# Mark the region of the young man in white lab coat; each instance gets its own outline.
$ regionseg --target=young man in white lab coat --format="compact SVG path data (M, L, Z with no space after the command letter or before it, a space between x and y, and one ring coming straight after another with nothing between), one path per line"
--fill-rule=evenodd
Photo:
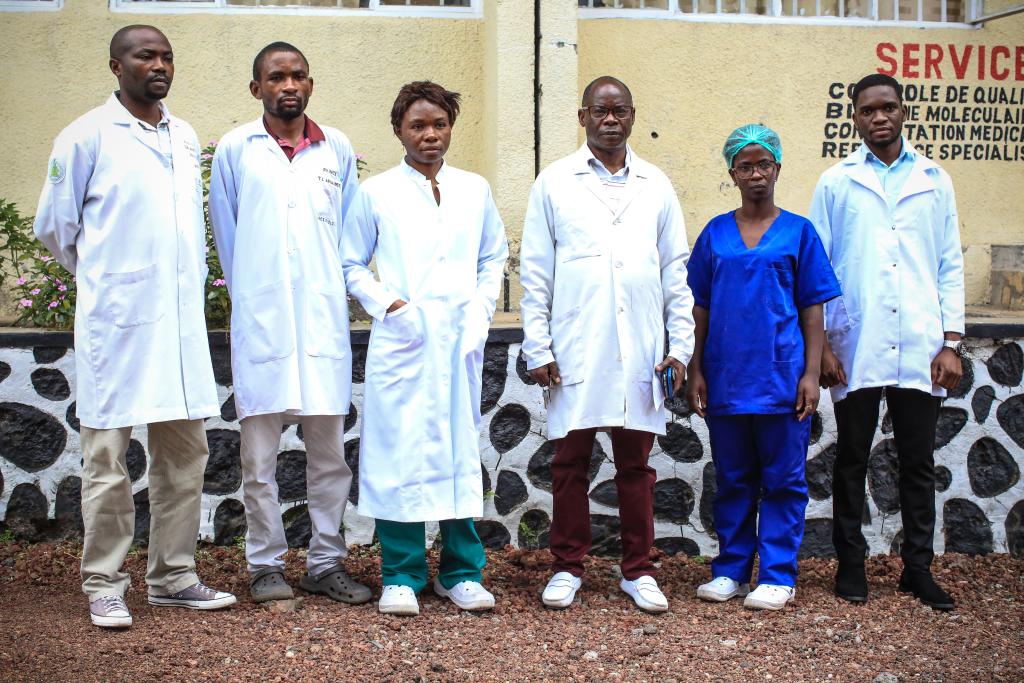
M858 604L868 599L864 562L867 545L860 527L865 501L865 475L883 393L892 420L899 463L900 506L904 536L901 550L904 566L899 586L936 610L953 610L955 602L933 579L931 572L935 515L934 445L940 399L960 382L964 307L964 278L955 195L949 175L935 163L918 152L900 135L907 110L902 101L902 86L890 76L870 74L853 88L854 122L863 141L858 150L826 171L815 188L810 215L843 288L842 296L826 304L827 339L823 348L821 386L830 387L839 431L833 483L833 539L839 562L835 587L838 596Z
M383 592L378 607L382 613L418 615L417 593L426 586L425 521L439 521L444 546L433 590L466 610L490 609L495 598L480 584L486 557L472 519L483 515L479 433L483 350L508 254L504 229L486 181L478 175L450 167L444 160L459 107L459 95L427 80L402 86L391 112L391 123L406 152L401 164L363 183L343 234L343 261L348 288L374 319L366 363L363 417L360 451L360 515L374 517L382 551ZM368 267L375 254L378 277Z
M587 472L596 431L609 429L614 454L623 550L621 587L643 611L665 611L669 604L657 584L649 554L653 541L653 489L657 475L647 462L656 434L665 434L666 417L659 374L671 367L674 373L674 391L679 392L694 345L691 293L686 282L687 244L681 209L670 181L660 170L636 156L627 143L636 114L629 89L618 79L602 76L586 87L578 117L588 140L577 152L550 165L538 177L531 192L523 233L521 257L523 351L531 376L549 392L547 433L558 444L552 461L553 507L550 547L555 558L554 573L542 595L543 604L557 609L569 606L582 583L583 559L591 544ZM667 328L669 343L667 357L663 346Z
M344 458L344 422L351 400L351 358L347 299L338 246L343 222L357 187L356 159L348 139L337 129L319 126L304 113L314 86L306 59L296 47L278 41L263 48L254 60L250 93L264 105L261 117L226 134L217 148L213 163L209 205L218 251L232 299L232 362L236 409L241 421L243 496L247 520L246 551L252 598L258 602L292 598L292 590L285 580L283 554L288 550L278 498L276 470L282 425L299 421L306 446L308 511L312 528L306 574L299 583L304 590L356 605L372 598L369 589L349 577L342 562L348 554L341 525L353 478Z
M194 554L198 533L203 480L208 453L204 419L219 412L204 318L205 243L198 141L191 126L170 114L161 101L168 93L174 75L173 56L167 37L152 26L128 26L116 32L111 42L109 64L120 86L104 104L71 123L56 139L36 217L35 233L61 264L77 277L77 300L75 326L77 415L81 423L83 536L81 574L93 625L111 628L126 628L133 622L123 598L131 579L121 568L135 532L132 486L124 459L134 425L148 425L150 525L147 581L150 605L208 609L233 605L235 596L205 587L196 576Z

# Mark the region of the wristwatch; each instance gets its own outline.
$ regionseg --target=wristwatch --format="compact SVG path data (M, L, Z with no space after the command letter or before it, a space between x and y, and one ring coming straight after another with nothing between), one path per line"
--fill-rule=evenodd
M950 349L959 357L962 358L966 357L966 350L965 346L961 340L944 340L943 347Z

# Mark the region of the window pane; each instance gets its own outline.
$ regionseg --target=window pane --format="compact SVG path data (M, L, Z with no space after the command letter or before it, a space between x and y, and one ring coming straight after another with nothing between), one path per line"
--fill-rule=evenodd
M622 9L668 9L668 0L578 0L578 7L597 8Z
M280 7L295 8L351 8L368 7L368 0L323 0L226 0L225 4L230 7Z
M470 7L470 0L380 0L380 5L395 6L435 7Z

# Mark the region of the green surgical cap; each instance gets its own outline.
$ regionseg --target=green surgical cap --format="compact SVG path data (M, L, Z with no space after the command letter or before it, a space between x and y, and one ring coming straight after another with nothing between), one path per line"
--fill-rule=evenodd
M734 158L742 149L751 144L759 145L770 151L776 162L781 164L782 158L782 151L780 138L774 131L760 124L748 124L738 128L730 134L723 148L723 155L729 168L732 168Z

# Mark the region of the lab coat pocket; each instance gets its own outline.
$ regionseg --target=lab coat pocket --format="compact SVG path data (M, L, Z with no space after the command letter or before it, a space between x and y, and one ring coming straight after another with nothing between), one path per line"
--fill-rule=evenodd
M307 293L305 319L306 341L306 353L311 356L338 359L344 358L350 354L350 346L347 301L345 292L325 289L310 289Z
M826 329L831 343L832 335L848 332L854 323L848 311L845 302L845 295L842 294L825 304L826 312Z
M423 333L418 324L416 306L410 302L391 313L387 313L379 326L379 330L383 333L389 345L401 349L411 349L420 347L423 342Z
M570 262L585 258L600 256L601 252L592 227L584 217L566 217L567 219L564 223L558 226L556 237L557 245L557 261L564 263Z
M583 341L579 321L580 306L575 306L566 312L552 319L550 325L552 344L552 353L558 366L561 379L560 386L567 386L583 382Z
M120 328L134 327L153 323L163 317L164 313L161 307L152 303L159 300L158 292L153 291L157 284L157 265L153 264L144 268L127 272L108 272L103 275L103 294L99 297L97 306L99 319L113 324Z
M294 336L287 327L283 328L280 323L282 317L288 309L287 297L291 295L291 287L282 280L245 292L240 292L235 303L238 316L232 332L239 338L240 347L245 349L245 354L252 363L264 363L287 357L293 353L295 346Z

